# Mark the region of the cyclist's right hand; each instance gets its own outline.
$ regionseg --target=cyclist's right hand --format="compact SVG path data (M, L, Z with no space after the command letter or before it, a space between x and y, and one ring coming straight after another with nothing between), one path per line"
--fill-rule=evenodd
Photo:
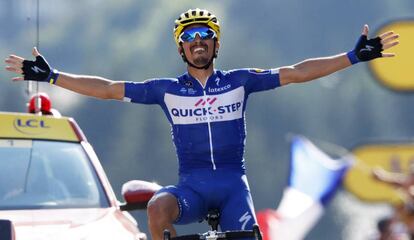
M5 61L8 65L6 66L6 70L22 75L23 76L11 78L15 81L24 80L28 80L54 83L57 77L57 71L52 69L45 59L38 51L36 47L34 47L32 53L35 58L36 56L36 61L27 60L19 56L14 55L10 55Z

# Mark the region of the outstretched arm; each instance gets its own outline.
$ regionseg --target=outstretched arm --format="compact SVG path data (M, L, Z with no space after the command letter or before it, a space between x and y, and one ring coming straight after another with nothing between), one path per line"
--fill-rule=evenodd
M36 61L25 60L24 58L15 55L11 55L4 61L7 63L6 70L23 75L18 77L14 77L13 81L31 80L40 81L46 81L64 88L84 95L91 96L103 99L112 99L121 100L124 96L124 82L114 81L100 77L95 76L79 75L53 71L47 62L40 54L36 48L33 48L32 54L36 57Z
M382 51L391 48L399 43L396 39L400 36L392 32L392 31L384 33L373 39L369 39L367 38L369 30L368 25L365 25L363 29L362 34L354 50L347 53L342 53L334 56L308 59L294 65L279 68L280 80L282 86L291 83L298 83L305 82L325 76L343 69L361 61L368 61L380 57L392 57L396 55L392 53L382 53Z
M61 72L60 73L56 85L75 92L85 95L95 97L102 99L109 99L122 100L124 96L124 82L118 81L114 81L97 76L77 75Z

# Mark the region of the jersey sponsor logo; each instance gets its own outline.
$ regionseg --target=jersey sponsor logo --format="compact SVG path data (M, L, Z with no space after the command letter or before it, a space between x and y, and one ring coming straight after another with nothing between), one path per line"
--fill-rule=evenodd
M197 92L196 90L192 88L187 88L189 89L182 87L184 88L182 88L178 91L181 91L179 92L185 95L186 94L193 95Z
M195 89L191 88L188 89L188 94L193 95L197 92Z
M202 98L198 100L194 106L197 107L200 105L204 106L207 102L210 106L211 105L217 100L217 97L212 97L214 98L208 98L205 100Z
M187 93L187 89L183 87L183 88L180 89L180 91L182 94L186 94Z
M211 122L226 121L242 118L243 105L245 92L243 86L222 94L193 97L185 96L179 96L171 94L166 94L164 99L172 120L174 124L191 124Z
M227 85L222 87L216 88L210 88L209 86L208 91L208 92L213 93L221 92L227 90L231 88L231 84L229 84Z
M186 86L190 88L194 87L193 86L193 83L191 81L187 81L183 84Z

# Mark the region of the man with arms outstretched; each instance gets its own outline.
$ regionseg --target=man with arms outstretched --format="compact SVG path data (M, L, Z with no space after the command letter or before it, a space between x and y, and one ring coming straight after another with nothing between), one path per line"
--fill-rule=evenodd
M220 213L220 226L222 231L231 230L250 230L256 222L255 212L246 176L243 156L246 136L244 115L247 99L250 93L272 89L292 83L307 82L330 74L362 61L367 61L381 57L393 57L392 53L381 52L396 45L398 36L391 31L373 39L368 39L368 25L364 26L362 35L352 51L328 57L308 59L294 65L265 70L257 69L239 69L228 71L214 69L214 60L218 55L220 47L220 25L216 16L206 10L190 9L179 16L174 25L174 37L179 53L187 66L187 72L176 78L158 78L140 82L113 81L101 77L71 74L51 69L49 65L36 49L32 50L36 61L27 60L15 55L10 55L6 60L8 71L23 75L12 79L43 81L51 83L78 93L103 99L113 99L136 103L160 105L171 125L173 138L179 162L179 181L177 185L164 187L153 197L148 206L149 226L153 240L162 239L163 229L168 229L175 235L173 224L185 224L203 219L209 209L218 209Z

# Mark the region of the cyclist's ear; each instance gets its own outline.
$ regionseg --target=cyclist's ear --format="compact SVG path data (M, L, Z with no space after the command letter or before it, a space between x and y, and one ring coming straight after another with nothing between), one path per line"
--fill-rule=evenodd
M215 46L215 50L214 57L217 58L220 46L220 42L217 40L216 39Z
M182 46L179 46L178 51L180 55L181 56L183 61L186 62L187 62L184 52L184 50Z

